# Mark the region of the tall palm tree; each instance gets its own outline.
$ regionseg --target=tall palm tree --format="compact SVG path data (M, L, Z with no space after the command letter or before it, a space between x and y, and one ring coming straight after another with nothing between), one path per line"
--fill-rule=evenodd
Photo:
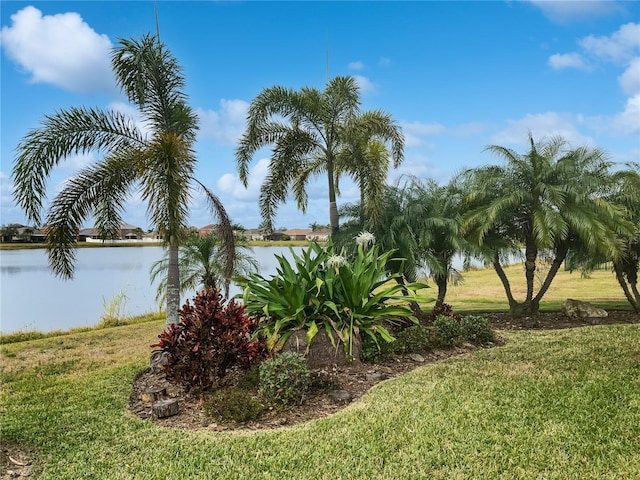
M205 290L214 289L223 290L228 298L231 279L225 272L225 266L223 262L225 257L222 253L223 245L219 234L215 230L202 237L194 230L179 249L180 294L200 287ZM251 273L259 272L259 263L252 255L252 249L248 245L247 240L242 238L236 238L235 246L236 252L232 277L248 277ZM156 300L162 300L166 297L167 287L166 277L169 266L169 256L165 254L165 257L153 263L150 270L152 283L160 279L157 290Z
M298 91L278 86L265 89L253 100L249 108L247 128L236 151L236 161L240 178L246 187L248 179L248 166L254 154L261 148L274 145L267 177L261 188L260 199L261 213L267 228L273 229L272 222L279 204L285 202L290 188L300 209L305 212L308 199L306 187L311 176L325 173L328 183L329 215L332 234L336 234L339 228L339 220L336 199L336 178L340 171L338 158L348 139L348 133L357 128L366 131L368 135L390 143L394 164L398 165L402 161L404 141L400 128L393 123L390 116L378 111L361 113L359 91L353 77L335 77L327 85L323 93L314 88L304 87Z
M196 158L193 148L199 121L188 104L180 66L164 45L151 35L145 35L139 40L121 40L112 53L112 65L119 85L130 101L138 107L147 135L133 119L118 112L82 107L59 111L46 117L42 127L31 130L20 142L13 172L16 200L33 224L41 224L47 181L52 169L68 155L91 152L104 154L97 162L83 169L70 179L48 207L46 217L48 258L53 272L66 279L73 276L77 232L85 221L93 216L97 227L106 239L120 227L125 199L137 191L147 204L147 215L168 246L169 256L167 307L167 324L178 323L179 291L178 248L187 233L188 202L195 186L203 191L224 232L225 267L230 274L234 258L233 236L228 216L218 198L194 177Z
M495 145L486 148L506 161L506 166L490 166L468 171L461 178L469 183L469 213L464 217L468 236L491 262L503 284L513 315L537 314L541 300L573 245L579 240L589 252L605 251L613 258L618 258L622 251L622 244L617 238L617 232L628 230L631 224L621 217L622 210L612 202L606 200L605 195L609 184L611 163L607 161L605 153L596 148L581 147L571 150L560 136L537 144L529 134L530 149L524 156L504 147ZM513 297L510 284L502 265L505 255L524 247L526 288L526 298L520 303ZM551 252L553 257L551 266L538 291L534 296L534 279L538 254L542 251Z

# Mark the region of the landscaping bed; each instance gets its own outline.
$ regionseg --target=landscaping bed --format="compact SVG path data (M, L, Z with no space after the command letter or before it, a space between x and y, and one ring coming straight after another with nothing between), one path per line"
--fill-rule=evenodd
M207 394L190 394L166 381L161 373L142 372L135 380L130 400L130 411L134 414L162 426L198 430L218 431L243 429L248 430L272 429L296 424L331 415L360 397L379 382L405 373L425 364L436 362L482 348L500 345L503 341L498 332L497 342L481 347L468 344L448 349L439 349L417 355L393 355L383 361L374 363L360 362L315 372L330 386L326 390L304 399L302 404L279 409L273 408L267 409L258 420L244 423L223 420L209 416L202 405ZM555 329L580 327L592 325L627 324L640 322L640 316L631 311L610 311L607 318L570 319L561 312L545 312L533 317L514 318L507 313L490 313L485 315L495 330L510 329L520 330L533 329ZM140 400L144 392L157 387L166 387L168 397L179 398L179 413L171 417L158 419L153 416L151 404ZM240 373L234 370L230 372L226 382L233 385ZM348 392L347 399L334 398L336 391ZM247 393L258 396L256 391Z

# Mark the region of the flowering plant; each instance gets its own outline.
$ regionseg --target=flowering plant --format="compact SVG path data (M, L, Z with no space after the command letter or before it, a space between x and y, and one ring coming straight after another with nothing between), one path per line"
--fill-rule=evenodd
M374 236L365 232L359 236L358 247L355 257L347 261L343 252L336 254L331 241L324 247L314 242L298 256L292 249L293 265L284 256L276 256L279 264L276 275L268 279L256 274L235 280L244 288L243 299L247 313L261 318L260 329L267 334L267 346L272 351L280 349L295 330L306 329L307 345L311 344L318 331L324 329L335 346L337 338L343 345L348 354L352 354L354 336L369 335L377 343L380 338L386 341L394 340L385 326L385 322L417 322L407 304L407 298L402 293L405 288L415 301L417 291L428 286L420 283L401 285L393 281L402 273L387 271L388 260L392 257L393 251L379 253Z

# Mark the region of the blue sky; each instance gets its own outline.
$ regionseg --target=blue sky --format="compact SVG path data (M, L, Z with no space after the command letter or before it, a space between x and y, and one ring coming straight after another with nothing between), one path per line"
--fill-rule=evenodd
M498 144L526 153L528 131L538 140L560 134L574 146L591 144L607 151L614 162L640 161L640 2L597 1L395 2L259 2L157 1L160 36L183 67L190 102L201 118L197 147L200 179L220 196L233 221L251 229L259 225L258 194L267 167L268 150L254 156L248 190L238 182L234 154L236 142L242 133L248 104L262 89L277 85L294 88L308 86L323 89L326 76L326 52L329 48L329 76L354 75L360 86L364 109L384 109L401 125L406 138L405 159L400 168L389 173L390 184L405 173L432 178L443 184L461 169L500 162L483 150L487 145ZM153 1L18 2L1 1L1 75L0 224L27 223L23 214L13 203L11 173L17 143L31 129L39 126L44 115L72 106L90 106L135 112L116 88L109 66L110 51L121 38L139 37L156 29ZM323 176L310 185L308 214L299 213L293 201L280 207L275 227L306 228L311 222L328 223L327 183ZM78 168L98 159L94 156L67 158L53 173L48 188L52 196ZM133 196L124 215L126 222L148 228L144 205ZM190 224L201 226L211 223L202 197L192 199ZM344 181L339 204L356 200L359 194L352 184Z

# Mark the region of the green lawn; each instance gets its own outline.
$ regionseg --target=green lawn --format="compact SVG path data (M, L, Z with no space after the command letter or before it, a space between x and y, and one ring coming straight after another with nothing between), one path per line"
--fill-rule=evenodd
M128 325L66 334L0 345L0 431L2 440L34 449L38 454L35 467L43 479L435 479L623 479L640 478L640 325L596 326L567 330L502 332L506 345L420 367L409 374L382 382L363 397L332 417L274 431L242 432L189 431L159 428L126 412L134 376L147 366L150 347L163 327L162 319ZM582 293L591 291L596 304L606 301L608 277L592 279ZM475 279L476 272L468 274L466 288L486 287L490 277ZM604 292L603 300L593 296L593 292ZM465 307L452 296L452 305ZM569 284L581 281L578 275Z

